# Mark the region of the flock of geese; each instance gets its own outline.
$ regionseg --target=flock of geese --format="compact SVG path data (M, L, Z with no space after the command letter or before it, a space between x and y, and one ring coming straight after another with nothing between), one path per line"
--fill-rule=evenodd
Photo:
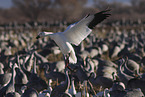
M94 27L105 19L110 16L109 10L105 10L100 12L93 15L88 15L78 22L71 25L63 32L54 33L50 32L42 32L38 34L36 42L32 40L35 38L33 34L28 32L19 34L11 32L6 33L2 32L0 36L0 97L141 97L145 95L145 75L144 71L145 67L145 51L144 53L145 45L145 32L143 29L140 31L132 29L128 31L126 30L121 31L118 27L107 32L107 30L103 29L104 32L106 32L106 38L101 38L95 33L91 33ZM49 38L44 36L51 36ZM61 56L61 58L57 57Z

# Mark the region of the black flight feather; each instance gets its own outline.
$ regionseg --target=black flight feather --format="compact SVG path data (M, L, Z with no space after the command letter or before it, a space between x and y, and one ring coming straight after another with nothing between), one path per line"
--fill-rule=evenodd
M111 11L109 10L105 10L103 11L102 11L93 15L95 16L94 19L89 23L88 27L91 29L93 29L97 24L101 22L105 19L111 15L111 14L105 12Z

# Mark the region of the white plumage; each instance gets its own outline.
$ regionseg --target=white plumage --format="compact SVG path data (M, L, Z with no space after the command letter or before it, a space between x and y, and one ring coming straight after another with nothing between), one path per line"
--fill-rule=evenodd
M62 53L66 56L68 54L70 54L69 58L69 62L73 63L77 63L77 59L75 53L75 52L71 44L71 43L78 46L81 42L82 41L91 33L93 28L99 23L101 22L109 16L111 14L108 14L104 13L110 10L104 10L106 11L102 11L93 15L89 15L83 18L83 19L76 23L72 24L69 26L67 28L64 32L53 33L51 32L43 32L39 33L37 37L36 37L37 39L41 37L50 36L50 38L54 40L59 47Z
M69 29L63 32L62 34L66 39L67 41L78 46L82 40L84 40L92 31L92 29L88 28L88 26L89 22L93 20L94 16L90 15L90 16L86 18L87 17L84 18Z

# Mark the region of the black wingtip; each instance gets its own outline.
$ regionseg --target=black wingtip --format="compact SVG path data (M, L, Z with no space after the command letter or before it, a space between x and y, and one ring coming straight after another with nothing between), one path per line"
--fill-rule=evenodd
M110 9L107 8L107 9L99 12L93 15L95 16L93 20L89 23L88 27L91 29L92 29L98 24L104 20L112 14L108 13L106 13L112 10Z
M100 12L95 14L95 16L100 14L101 15L105 16L103 17L110 15L108 16L112 15L109 13L105 13L111 11L112 10L107 8L106 10L100 11Z
M36 38L37 39L41 38L40 37L39 34Z

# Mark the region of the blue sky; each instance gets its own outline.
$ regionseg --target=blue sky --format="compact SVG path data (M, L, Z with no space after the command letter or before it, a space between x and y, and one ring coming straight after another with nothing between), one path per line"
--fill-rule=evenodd
M8 8L12 6L12 0L0 0L0 8Z
M0 8L10 8L12 5L12 0L0 0ZM107 0L108 2L117 1L127 3L131 0ZM90 3L92 0L89 0Z

